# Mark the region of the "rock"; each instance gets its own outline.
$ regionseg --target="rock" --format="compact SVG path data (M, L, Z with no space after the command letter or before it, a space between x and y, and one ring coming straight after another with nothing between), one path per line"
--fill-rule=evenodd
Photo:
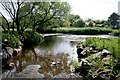
M10 55L7 48L6 47L3 49L2 50L1 56L2 60L2 67L6 66L7 64L8 66L11 59L12 56Z
M41 66L39 65L31 65L27 66L22 72L16 74L15 78L44 78L44 75L39 73L38 71Z
M84 50L82 52L78 54L78 58L82 59L80 58L86 58L87 56L87 52L88 51Z
M95 46L90 46L90 50L95 50L96 49Z
M12 56L13 50L13 48L7 47L6 48L7 50L10 55Z
M4 65L3 69L8 70L10 70L14 68L15 66L15 64L13 63L6 63L8 64Z
M93 54L93 59L97 58L101 58L102 53L100 52Z
M116 77L116 80L120 80L120 71L119 73Z
M79 46L77 46L77 54L81 53L83 50L83 48Z
M12 56L16 57L17 56L20 54L21 49L14 49L13 52Z
M94 80L110 80L110 78L112 75L112 70L108 69L107 69L103 71L101 70L100 70L94 71L96 72L92 75L93 79Z
M105 56L110 55L110 52L108 50L104 49L102 51L102 57L107 57Z
M52 62L51 65L51 66L55 66L56 64L56 62Z
M87 61L87 60L83 58L83 60L82 58L79 64L79 66L89 66L93 64L89 63L89 61Z
M110 63L112 60L111 56L109 55L108 54L106 58L105 56L102 60L102 63L105 65L110 65Z
M83 76L86 75L87 75L89 69L92 64L90 63L85 59L81 59L81 60L78 67L76 68L75 69L75 73L78 73Z

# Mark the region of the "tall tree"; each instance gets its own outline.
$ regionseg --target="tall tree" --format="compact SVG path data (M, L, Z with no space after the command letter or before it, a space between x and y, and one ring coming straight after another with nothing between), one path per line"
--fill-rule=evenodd
M51 20L53 19L60 20L64 20L65 16L65 15L69 14L70 8L69 4L66 2L26 2L23 0L18 0L15 2L12 1L14 0L9 0L6 2L1 2L1 5L2 7L9 16L11 19L12 23L11 27L12 25L12 30L14 33L14 28L16 28L19 36L21 41L22 39L23 41L23 32L29 27L31 27L33 31L35 31L37 27L45 24ZM3 15L1 11L0 13L6 22L7 24L8 22L8 21L4 15Z
M108 16L108 22L110 26L114 28L114 27L118 27L119 26L119 22L118 21L120 20L120 16L118 14L114 13L113 12L110 16L109 18Z

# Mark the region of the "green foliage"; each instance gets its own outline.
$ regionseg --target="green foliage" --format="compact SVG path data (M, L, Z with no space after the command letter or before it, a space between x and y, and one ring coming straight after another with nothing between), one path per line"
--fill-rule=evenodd
M108 26L108 21L102 20L94 20L95 26L98 27L103 27Z
M112 72L107 74L108 76L109 74L111 78L111 76L114 77L118 74L117 72L119 68L116 68L116 65L115 60L119 60L120 58L120 56L119 51L120 53L119 46L120 48L119 43L120 39L118 38L119 39L115 38L100 38L88 37L90 38L86 38L86 44L89 45L95 46L96 48L101 50L101 49L105 48L109 50L107 51L110 51L111 55L109 57L108 55L108 60L104 61L105 60L101 57L95 57L97 58L93 57L96 55L94 54L92 54L86 58L90 61L90 62L92 65L88 70L87 76L86 74L85 76L85 80L92 80L91 76L92 77L98 75L102 75L98 73L100 72L99 71L111 70ZM107 63L107 65L103 65L106 63Z
M79 64L76 60L72 60L71 63L74 68L76 68L80 65Z
M120 30L113 30L112 35L116 36L120 36Z
M118 14L114 13L112 13L108 18L108 22L111 27L112 25L112 28L116 28L119 26L119 22L118 21L120 18L120 16ZM115 27L116 25L117 27Z
M88 45L92 45L99 49L101 49L105 48L109 50L112 55L115 59L120 59L120 54L119 53L120 51L119 46L120 48L119 43L120 39L118 38L119 39L110 38L112 39L106 38L108 39L104 38L86 38L86 44Z
M77 19L73 24L74 27L84 27L85 26L85 22L81 19Z
M90 21L88 25L88 26L93 27L94 26L94 22L92 21Z
M15 35L8 33L3 33L2 36L2 42L5 43L7 42L6 46L7 45L10 47L14 48L18 48L21 44L19 38L18 39Z
M77 34L91 35L102 34L107 34L112 32L112 29L108 28L104 28L94 27L95 28L88 27L84 27L82 28L53 28L51 31L51 32L62 33Z
M70 22L66 20L67 21L63 21L62 26L65 27L70 27Z
M34 32L31 30L26 30L23 34L24 38L24 42L23 43L25 48L35 47L36 46L43 42L43 38L45 38L40 34L36 32Z

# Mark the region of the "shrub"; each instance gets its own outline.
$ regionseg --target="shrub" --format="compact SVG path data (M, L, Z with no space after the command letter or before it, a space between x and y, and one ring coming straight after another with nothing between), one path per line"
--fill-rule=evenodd
M40 34L36 32L32 32L32 30L26 30L23 34L24 38L24 42L23 43L25 48L30 48L31 46L34 47L38 45L43 42L43 38L45 38Z
M74 27L84 27L85 26L85 22L81 19L77 19L73 24Z
M116 36L120 36L120 30L113 30L112 35Z
M93 27L94 26L94 22L92 21L90 21L88 25L88 26Z
M2 42L6 44L6 48L8 46L14 48L18 48L21 44L19 38L18 39L15 35L8 33L3 33L2 36Z
M108 28L104 28L94 27L95 28L88 27L85 27L81 28L54 28L50 31L58 33L63 33L76 34L90 35L103 34L107 34L112 32L112 29Z

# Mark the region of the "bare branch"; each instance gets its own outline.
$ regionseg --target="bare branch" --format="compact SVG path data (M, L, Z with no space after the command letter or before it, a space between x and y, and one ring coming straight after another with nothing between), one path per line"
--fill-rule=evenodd
M0 13L5 20L7 24L8 28L8 31L10 29L9 26L9 22L8 21L2 13L0 11Z

